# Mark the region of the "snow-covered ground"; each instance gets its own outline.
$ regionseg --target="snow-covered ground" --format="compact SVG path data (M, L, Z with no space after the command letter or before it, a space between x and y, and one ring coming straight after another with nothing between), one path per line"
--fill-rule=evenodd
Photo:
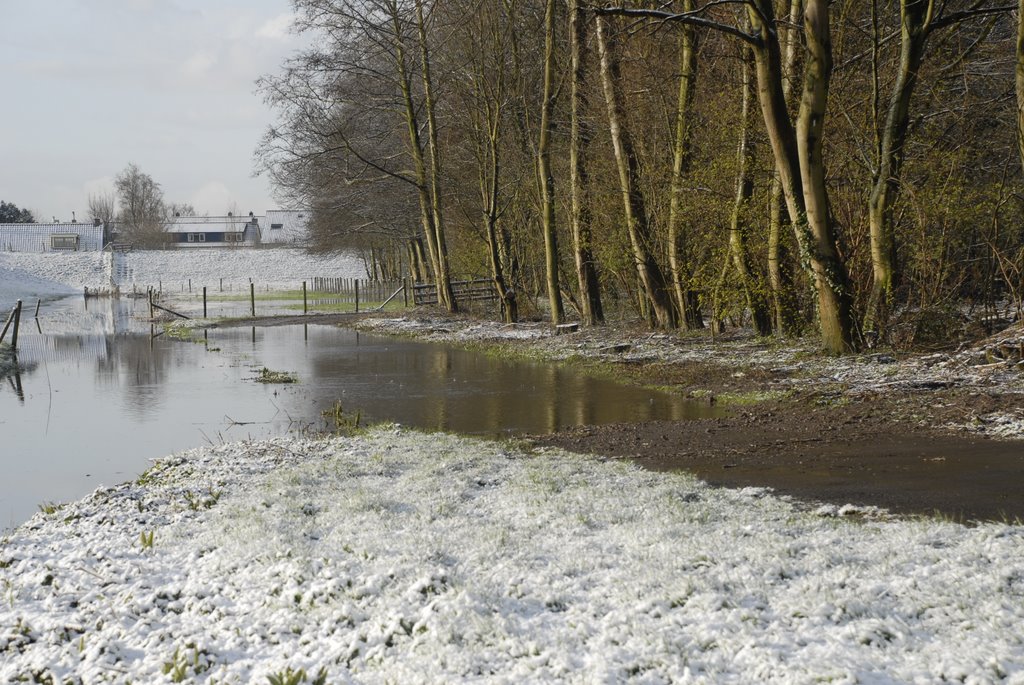
M80 252L66 253L30 253L0 252L0 306L5 307L19 299L27 300L79 293L86 287L95 290L110 289L112 279L123 291L161 285L168 290L177 290L191 279L193 287L219 287L222 278L225 287L247 287L250 279L261 287L296 289L302 281L320 277L365 278L365 269L360 259L352 254L314 255L293 247L255 250L209 249L150 251L138 251L122 254Z
M629 464L550 451L529 455L512 445L382 427L357 437L314 440L293 438L199 449L166 459L135 482L103 490L54 512L38 514L14 533L0 551L4 596L0 609L0 680L74 683L129 682L257 683L303 669L311 683L318 672L330 683L551 682L1024 683L1024 527L998 524L967 527L936 520L888 520L838 514L834 506L810 511L758 489L714 489L686 475L647 473Z

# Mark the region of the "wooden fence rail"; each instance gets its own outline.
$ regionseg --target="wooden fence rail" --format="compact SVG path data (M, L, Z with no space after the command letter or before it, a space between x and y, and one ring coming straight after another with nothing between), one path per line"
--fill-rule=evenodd
M453 295L456 301L485 300L497 300L497 294L493 281L489 279L473 279L473 280L451 281ZM438 304L437 289L435 284L415 284L413 287L414 305Z
M309 283L313 292L346 295L353 295L358 287L360 299L367 302L381 301L388 297L394 290L402 285L401 281L377 281L366 279L314 277Z

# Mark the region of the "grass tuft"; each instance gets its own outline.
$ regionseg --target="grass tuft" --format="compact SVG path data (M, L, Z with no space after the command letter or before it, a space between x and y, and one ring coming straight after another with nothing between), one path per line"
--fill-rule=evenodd
M298 382L297 376L293 372L273 371L264 366L260 371L258 376L255 378L256 382L268 384L289 384Z

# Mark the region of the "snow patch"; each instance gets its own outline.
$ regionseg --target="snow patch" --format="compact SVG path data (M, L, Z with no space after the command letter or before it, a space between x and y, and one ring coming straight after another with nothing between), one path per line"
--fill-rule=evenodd
M993 413L977 416L967 423L957 424L950 424L950 428L1001 438L1024 438L1024 409L1011 413Z
M1024 682L1024 527L999 524L966 527L935 520L875 521L839 509L831 516L808 512L762 488L716 489L684 474L654 474L620 461L604 461L547 449L541 457L506 444L382 427L356 437L317 440L294 438L200 448L163 460L137 481L106 489L51 513L40 513L13 533L0 550L6 596L0 607L0 681L52 679L56 682L167 682L172 676L193 682L249 683L303 668L310 675L324 669L328 682L819 682Z
M260 287L275 289L299 289L302 281L318 277L347 278L365 278L365 270L360 258L348 253L324 255L312 254L296 248L253 249L227 249L210 248L154 251L135 251L116 254L88 252L58 253L26 253L0 252L0 304L20 298L73 294L84 289L105 290L110 288L112 278L121 291L130 291L133 287L144 292L148 286L160 286L175 293L191 280L193 287L219 288L222 280L226 288L247 288L250 279Z

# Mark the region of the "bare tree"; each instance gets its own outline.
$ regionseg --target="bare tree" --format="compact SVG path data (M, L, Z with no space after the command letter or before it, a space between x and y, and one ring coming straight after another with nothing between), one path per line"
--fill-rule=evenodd
M167 214L160 185L134 163L130 163L114 180L120 209L118 219L123 237L135 243L146 246L156 246L162 243L165 236L165 222Z
M571 191L571 222L574 256L580 293L580 306L582 318L587 325L595 325L604 321L604 316L597 268L593 250L591 199L589 193L589 158L593 130L587 118L588 101L586 83L591 54L586 31L587 15L579 0L570 0L569 8L570 44L570 55L572 72L571 97L570 181Z
M196 216L196 211L193 205L189 203L171 203L167 208L167 214L170 216Z
M770 294L774 327L785 335L798 333L816 316L825 350L840 354L857 347L856 319L871 327L886 319L885 255L900 254L889 270L907 284L893 295L920 310L964 296L994 301L1005 293L993 257L1018 255L1024 204L1012 121L1024 121L1024 95L1012 97L1014 27L1003 0L675 0L659 3L510 0L482 5L470 0L294 0L300 19L319 39L261 86L282 117L264 140L264 167L288 204L310 206L320 247L357 246L391 271L399 254L420 278L442 275L450 248L452 268L468 274L489 273L500 296L518 288L523 311L556 296L570 301L587 324L597 322L612 303L639 299L641 314L659 326L699 324L695 292L707 292L723 266L745 286L759 331L767 330L757 296ZM737 41L754 55L744 92L737 88L739 72L729 41ZM600 65L592 17L627 16L631 21L605 25ZM575 264L576 278L559 280L558 271ZM736 158L734 140L751 117ZM1016 68L1024 75L1024 47L1018 47ZM560 321L560 303L550 300L553 318Z
M664 274L654 258L651 248L650 224L645 199L639 183L639 166L630 130L625 120L620 89L619 66L614 43L609 35L608 18L598 17L596 23L596 32L600 57L600 70L607 107L610 132L623 203L625 223L630 242L634 262L644 296L649 304L660 327L670 329L677 325L675 313Z
M788 112L783 88L784 78L779 31L773 0L743 0L750 29L705 15L705 8L681 13L660 10L606 7L600 13L682 22L717 30L747 43L754 54L757 79L757 93L787 207L805 266L812 275L817 297L819 326L825 349L834 354L845 354L855 348L851 290L846 266L839 254L832 218L828 210L828 196L821 145L832 65L828 0L808 0L804 11L805 65L800 109L795 125Z
M773 326L777 333L784 335L796 333L799 329L798 308L793 287L793 273L788 258L789 252L783 228L790 223L780 180L777 171L772 175L769 197L769 206L767 252L768 280L771 293ZM783 97L788 109L795 109L793 101L796 92L797 74L803 7L803 0L789 0L788 24L780 38L784 55L783 68Z
M751 51L744 44L742 48L742 96L740 134L737 150L737 172L736 191L730 223L729 244L731 259L747 304L752 316L755 329L759 335L765 336L771 334L771 320L763 290L763 279L756 273L751 265L747 248L747 230L744 219L754 189L753 168L755 153L751 132L751 124L754 96L753 92L752 59Z
M1016 117L1016 126L1018 149L1021 159L1022 165L1024 165L1024 0L1019 0L1018 9L1018 22L1015 49L1016 60L1015 67L1015 84L1017 108Z
M690 170L693 154L693 113L697 84L697 36L696 27L685 23L680 31L679 60L679 83L676 110L667 240L671 280L681 325L688 329L703 328L703 323L696 300L693 295L688 282L692 268L687 262L687 247L688 236L681 207L686 177ZM693 0L683 0L683 12L691 12L695 9Z
M504 187L509 184L505 163L509 118L509 45L518 3L511 0L503 5L471 2L451 8L459 13L459 27L455 32L460 48L454 49L454 59L464 76L450 85L455 101L449 108L449 123L466 129L466 147L470 148L476 171L480 211L490 273L505 323L515 323L518 319L518 301L508 274L507 246L510 240L504 215L509 193ZM473 184L467 177L466 186Z
M555 18L556 0L546 0L545 15L544 87L539 137L537 147L537 166L541 200L541 225L545 248L545 259L550 316L553 324L560 324L565 317L560 288L557 233L555 223L555 183L551 165L551 140L556 93L555 80Z
M265 77L258 83L267 101L281 112L282 122L264 135L260 164L279 183L323 215L342 216L353 208L373 214L367 223L383 234L386 218L368 205L366 198L380 198L380 193L365 192L368 185L406 186L402 201L411 189L418 201L420 225L441 302L452 311L456 308L451 292L440 192L440 150L438 146L425 13L420 0L296 0L299 28L321 34L320 46L291 59L280 77ZM426 137L423 133L424 115L428 119ZM404 234L406 222L400 222Z
M443 206L441 184L441 153L438 137L437 110L431 71L431 60L422 0L414 0L416 32L419 47L421 84L423 95L422 109L427 123L427 149L429 153L429 173L430 207L432 218L434 238L434 249L436 253L436 281L438 302L444 305L449 312L456 312L458 307L452 291L446 234L443 216ZM410 122L414 117L414 113L410 111L408 115ZM401 32L396 23L396 36ZM395 12L393 16L397 18L399 13Z
M934 0L900 0L900 48L898 69L883 119L876 110L875 162L868 209L873 277L864 319L864 330L874 332L884 324L885 310L897 272L896 247L892 213L900 182L910 124L910 105L930 35L943 28L950 27L972 18L1007 12L1011 7L994 5L983 0L972 2L967 9L945 13L947 3ZM875 42L879 40L876 29Z
M89 219L94 222L98 222L111 228L117 217L117 195L112 191L106 191L88 195L88 209Z

